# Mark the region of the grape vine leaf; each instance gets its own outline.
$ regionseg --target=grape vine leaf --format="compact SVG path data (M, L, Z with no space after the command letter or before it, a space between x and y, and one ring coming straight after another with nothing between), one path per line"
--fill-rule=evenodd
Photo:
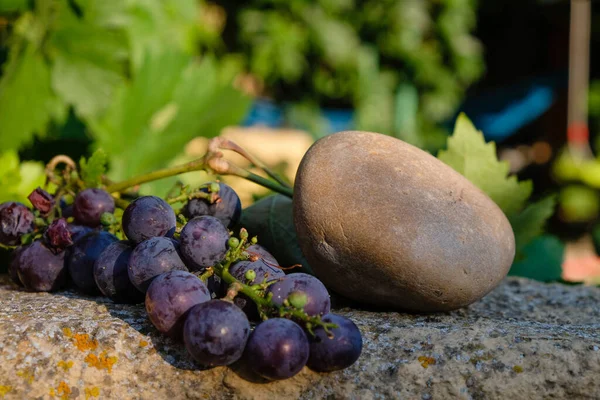
M544 232L544 226L547 220L553 215L556 204L556 200L555 196L549 196L536 202L530 204L520 212L509 217L515 236L516 247L518 252L520 251L537 237Z
M89 159L81 158L80 163L80 168L81 176L86 186L91 188L100 186L102 180L102 176L106 173L107 157L106 153L101 149L97 149Z
M90 125L98 146L110 153L111 177L118 180L163 167L175 157L179 155L190 140L198 136L211 137L218 135L223 127L237 123L243 118L250 103L248 98L233 88L230 83L220 79L216 62L207 56L199 63L191 56L175 49L165 49L161 52L147 52L143 63L135 73L130 84L121 87L106 114L99 119L91 121Z
M447 150L441 150L438 154L438 158L464 176L476 186L482 190L503 210L506 215L512 215L522 210L533 189L531 181L518 181L515 176L509 176L509 166L507 162L502 162L497 159L495 142L486 143L482 133L477 130L465 114L461 113L457 120L453 134L448 140Z
M0 203L7 201L17 201L28 204L27 196L36 188L43 185L45 181L44 167L41 163L28 161L19 163L19 158L17 152L13 150L8 150L0 154L0 164L3 168L0 168Z
M564 258L564 254L565 246L557 237L549 235L544 235L536 238L523 248L523 257L514 262L509 272L509 275L525 277L545 282L554 281L560 281L562 274L562 265Z
M3 75L0 81L0 127L2 127L2 134L0 134L0 149L6 150L18 148L22 145L30 143L35 135L43 135L52 115L52 109L55 104L56 100L51 90L50 79L50 70L42 55L36 51L33 45L27 43L23 46L15 46L11 49L8 63L4 66Z
M124 80L125 72L124 64L127 54L127 43L125 32L100 25L93 19L81 19L76 16L68 5L64 3L57 14L56 26L49 39L49 45L54 55L54 63L52 71L52 85L57 94L66 102L73 105L77 113L82 117L99 114L105 110L111 102L114 91ZM82 7L85 16L88 10ZM84 7L93 5L85 2Z

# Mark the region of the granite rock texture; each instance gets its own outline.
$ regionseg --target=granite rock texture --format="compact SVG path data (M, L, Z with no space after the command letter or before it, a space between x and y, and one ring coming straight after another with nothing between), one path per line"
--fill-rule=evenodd
M252 376L243 365L202 370L195 366L181 345L159 334L148 321L142 306L117 305L102 297L85 297L72 292L50 294L25 292L13 285L5 274L0 279L0 398L11 399L43 398L114 399L442 399L600 398L600 288L544 284L522 279L508 278L490 294L467 308L451 312L421 315L344 308L336 312L354 319L364 335L364 351L358 363L343 371L321 375L306 369L292 379L270 383L263 382Z

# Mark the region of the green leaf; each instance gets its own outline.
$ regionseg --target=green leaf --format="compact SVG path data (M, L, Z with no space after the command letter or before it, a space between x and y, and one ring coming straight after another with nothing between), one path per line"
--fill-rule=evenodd
M86 159L82 157L80 161L80 170L81 176L86 186L90 188L98 187L102 181L102 176L106 173L107 155L103 150L99 149L94 152L90 158L86 162Z
M123 63L128 53L125 32L97 25L92 21L88 21L77 18L66 4L61 7L55 30L50 37L49 45L54 56L54 67L52 73L52 85L57 94L66 102L73 105L80 116L85 117L98 115L105 110L111 101L116 87L120 85L124 79L125 70ZM88 10L84 8L84 13Z
M549 196L537 202L530 204L521 212L509 218L515 235L516 247L518 252L522 249L538 236L543 233L546 221L553 215L556 204L556 200L555 196Z
M0 13L6 13L17 12L25 10L28 8L28 0L4 0L0 1Z
M0 164L3 168L0 168L0 202L11 201L16 201L28 204L27 196L36 188L43 185L45 181L44 167L41 163L33 162L24 162L19 165L19 158L15 150L10 150L0 154Z
M523 248L524 257L520 260L514 263L509 272L509 275L525 277L541 281L557 281L561 279L562 271L562 265L564 257L564 244L555 236L544 235L537 238Z
M485 192L507 215L515 214L523 208L532 191L532 181L523 181L519 182L515 176L509 176L509 163L498 161L494 142L486 143L482 133L477 130L465 114L461 113L457 120L453 134L448 140L447 150L443 150L438 153L438 158L464 176L475 185Z
M223 127L238 123L244 116L250 101L227 82L219 80L217 63L207 57L199 63L186 54L176 50L165 50L161 53L147 53L144 61L133 77L130 85L123 86L102 119L91 121L92 132L99 148L103 148L110 155L111 177L118 180L163 167L183 151L186 143L197 136L212 137L218 135Z
M0 82L0 125L1 129L0 138L0 149L5 150L18 148L23 145L30 143L35 135L42 135L45 131L53 110L56 105L56 99L52 93L50 85L50 71L41 54L37 53L32 45L25 45L21 52L20 46L16 46L11 49L8 63L4 67L4 73Z
M239 226L233 230L237 231L242 227L246 228L250 236L257 236L259 244L267 249L278 261L282 267L289 267L296 264L302 265L302 268L295 269L291 272L301 272L313 274L312 270L301 252L297 239L293 218L292 209L292 200L284 196L277 194L262 199L249 207L243 210Z

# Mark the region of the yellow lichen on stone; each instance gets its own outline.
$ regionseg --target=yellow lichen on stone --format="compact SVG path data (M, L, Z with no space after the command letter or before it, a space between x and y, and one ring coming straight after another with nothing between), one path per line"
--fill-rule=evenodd
M92 387L90 388L85 388L84 392L85 394L85 399L88 400L93 397L99 397L100 393L100 389L97 387Z
M436 360L433 358L424 356L420 356L419 358L418 356L418 361L420 362L422 367L426 369L430 365L434 365L436 364Z
M59 396L61 400L68 400L71 394L71 389L66 382L62 381L61 381L56 388L51 388L49 392L50 397L54 397Z
M117 356L108 356L106 350L98 356L92 353L90 353L86 356L84 360L90 367L94 367L98 369L106 369L109 373L112 371L112 367L117 361Z
M18 371L17 374L20 377L30 384L33 383L35 377L33 372L32 371L28 369L23 369L25 370Z
M523 371L523 367L519 365L515 365L514 367L513 365L513 371L516 373L522 373Z
M71 329L67 327L66 327L62 329L63 333L66 337L71 338L73 334L72 333Z
M3 397L11 391L12 391L12 386L4 385L0 385L0 398L5 398Z
M140 347L144 348L144 347L148 346L149 343L146 341L142 339L141 341L140 339L139 346Z
M71 337L76 347L81 351L95 350L98 346L97 340L93 339L92 340L88 334L76 334Z
M58 367L63 369L64 371L68 371L73 365L73 361L62 361L62 360L57 363L57 365Z

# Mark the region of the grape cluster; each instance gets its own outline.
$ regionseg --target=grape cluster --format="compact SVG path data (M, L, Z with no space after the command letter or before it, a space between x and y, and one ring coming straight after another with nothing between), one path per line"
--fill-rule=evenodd
M256 374L270 380L284 379L295 375L306 365L317 371L333 371L348 367L359 358L362 347L362 338L357 326L347 318L330 313L330 299L326 288L317 278L303 273L285 273L275 258L242 228L237 238L229 230L240 220L241 206L239 198L233 189L222 183L204 185L177 213L168 201L155 196L143 196L122 207L111 194L100 188L83 189L74 196L71 205L59 194L54 196L39 188L29 197L33 210L17 202L0 203L0 245L15 248L9 268L11 279L31 291L55 291L72 285L83 294L105 296L117 303L144 304L149 318L158 331L183 342L191 357L204 367L229 365L241 359L251 360L249 364Z

